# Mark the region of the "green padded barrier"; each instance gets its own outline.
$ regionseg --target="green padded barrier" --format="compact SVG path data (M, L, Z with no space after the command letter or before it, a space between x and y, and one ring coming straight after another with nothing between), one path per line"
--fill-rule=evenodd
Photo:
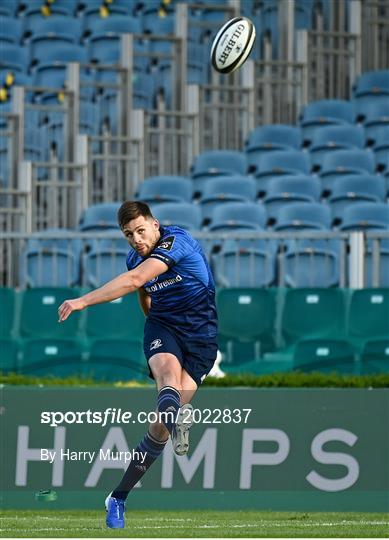
M389 373L389 338L384 340L370 340L365 343L361 356L361 374Z
M0 337L11 337L14 322L15 312L15 293L13 289L4 287L6 288L0 288Z
M247 374L262 375L276 373L287 372L292 370L293 366L293 362L288 360L284 361L280 360L274 361L270 361L261 359L242 363L238 365L233 365L229 368L223 361L220 365L220 369L225 372L229 374Z
M306 372L318 371L327 373L336 372L353 374L357 372L357 365L355 361L355 353L353 347L347 341L341 340L319 339L313 340L302 340L296 344L293 356L293 363L294 369Z
M217 301L219 321L220 345L225 354L224 367L228 370L228 364L242 363L259 357L263 352L272 348L274 344L275 300L274 291L266 289L238 288L231 288L227 289L219 289L217 293Z
M353 291L350 305L348 321L349 333L351 340L356 342L379 338L389 338L389 289L379 288L371 289L362 289Z
M67 288L43 287L45 288L38 288L28 289L23 293L20 317L20 335L24 337L39 338L72 338L76 336L78 331L80 318L80 312L74 313L65 321L61 323L58 322L58 307L62 304L64 300L79 297L79 289Z
M287 290L282 315L282 335L285 341L286 345L290 345L302 339L311 338L336 338L344 336L345 329L346 309L346 292L339 289L309 288L302 288L300 289L291 289Z
M82 344L78 340L68 339L33 339L24 341L24 353L20 371L25 374L64 377L75 375L79 376L83 374L82 362L83 350Z
M89 360L84 364L84 373L98 380L105 380L109 381L120 380L129 380L134 379L143 380L147 379L148 373L147 363L143 351L143 345L141 341L121 340L116 339L108 340L103 339L94 341L90 348Z
M143 333L145 318L139 304L137 293L132 293L108 303L100 304L88 307L86 311L86 325L85 329L88 337L95 338L101 337L102 335L106 338L118 338L134 340L143 339Z
M17 342L13 339L2 338L4 339L0 339L0 370L4 372L18 372L18 352L19 348Z

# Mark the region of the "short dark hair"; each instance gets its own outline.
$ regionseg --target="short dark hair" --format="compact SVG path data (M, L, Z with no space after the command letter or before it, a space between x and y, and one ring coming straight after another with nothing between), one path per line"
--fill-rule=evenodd
M140 201L125 201L121 206L118 211L118 222L121 229L132 220L142 216L146 218L150 218L154 219L154 216L153 216L149 206L145 203Z

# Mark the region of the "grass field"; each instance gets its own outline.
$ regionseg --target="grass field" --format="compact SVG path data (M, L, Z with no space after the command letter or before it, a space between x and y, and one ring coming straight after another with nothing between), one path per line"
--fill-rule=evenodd
M137 511L132 513L129 509L126 514L126 529L109 530L105 527L104 512L96 511L19 511L7 510L0 513L1 518L0 537L182 537L385 537L389 537L389 514L357 513L304 513L282 512L227 511Z

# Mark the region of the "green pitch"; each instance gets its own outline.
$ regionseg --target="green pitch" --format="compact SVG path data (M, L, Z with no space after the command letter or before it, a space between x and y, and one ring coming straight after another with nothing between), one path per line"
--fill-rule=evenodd
M282 512L227 511L133 511L129 509L126 514L127 518L125 530L106 530L104 511L15 511L9 510L1 512L0 537L182 537L389 537L389 514L357 513L304 513Z

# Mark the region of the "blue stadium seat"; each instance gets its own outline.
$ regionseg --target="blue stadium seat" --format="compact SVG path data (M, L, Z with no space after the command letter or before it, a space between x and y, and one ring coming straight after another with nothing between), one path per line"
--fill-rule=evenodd
M287 204L298 202L314 202L319 201L321 190L320 181L315 176L295 175L274 177L268 184L267 194L263 201L265 205L268 218L268 224L272 225L276 222L280 208Z
M256 155L253 153L247 155L248 159L248 170L256 177L257 189L259 196L266 195L269 182L275 177L281 175L292 175L309 174L310 166L309 158L306 152L293 151L275 151L263 153Z
M309 148L311 163L314 171L317 171L321 169L323 159L328 152L334 150L339 150L356 148L363 149L364 147L364 134L363 129L359 126L344 125L342 126L328 126L314 132L311 145Z
M264 206L259 204L247 202L228 202L218 205L214 210L212 222L209 228L210 231L217 232L240 229L243 230L259 230L264 229L266 222L266 212Z
M286 253L281 255L285 274L285 285L292 287L321 287L325 288L339 285L339 259L337 251L331 249L331 244L328 249L321 247L326 241L316 241L312 240L308 246L308 242L302 243L303 246L294 248L289 246Z
M372 147L374 154L376 165L377 170L381 171L386 169L388 160L389 152L389 124L381 127L375 131L375 136Z
M121 39L119 33L118 35L109 33L107 34L92 36L89 42L88 51L89 61L106 64L116 64L120 63L121 55ZM134 71L146 71L149 67L149 60L147 56L148 52L148 46L146 42L145 43L135 40L134 45L133 67Z
M251 177L237 176L228 176L216 177L205 185L202 198L199 200L203 218L208 222L212 219L214 208L221 203L230 202L234 202L254 201L256 194L256 189L255 182Z
M345 208L351 204L368 201L377 202L384 202L386 191L385 181L383 177L370 175L352 175L340 177L334 182L331 196L328 201L331 207L332 215L334 221L337 226L341 222L344 214Z
M275 279L275 253L271 250L265 250L260 248L250 247L239 247L235 241L231 240L227 240L223 245L221 251L213 257L213 265L215 276L216 284L221 287L266 287L271 285Z
M10 69L20 71L27 73L29 62L28 53L26 49L21 46L11 43L6 42L2 44L0 52L0 69Z
M30 238L27 243L23 258L23 263L21 269L21 282L24 286L33 287L61 287L74 286L80 282L80 258L82 247L81 241L77 239L66 238L72 231L64 229L47 229L39 233L39 238ZM46 238L52 236L54 238Z
M369 144L372 139L373 141L376 137L377 130L379 131L381 127L389 124L389 103L387 99L386 101L377 103L373 100L366 109L365 112L363 123L365 130L365 136L366 140Z
M376 101L387 101L389 98L389 70L379 70L375 71L365 72L357 78L352 89L354 98L358 103L362 103L372 98Z
M99 230L118 229L117 213L121 205L119 202L113 202L111 203L104 203L93 205L86 209L81 217L79 225L79 229L83 231L94 230L94 231Z
M301 144L301 134L299 128L291 125L275 124L274 125L260 126L251 131L245 142L244 147L245 152L259 151L288 150L299 149Z
M3 16L0 10L0 18L1 16L0 25L0 41L3 46L4 42L8 42L12 44L19 45L22 35L22 23L20 19L15 18L12 16Z
M340 229L344 231L378 229L389 229L389 205L385 203L378 203L368 202L366 203L356 203L349 206L344 210L343 221Z
M99 287L126 271L126 266L125 262L130 248L126 240L122 237L118 236L117 240L111 239L101 239L97 242L92 242L90 250L85 255L83 259L83 285L88 287L95 288Z
M321 230L329 229L331 226L331 213L329 207L323 204L311 202L305 202L301 203L293 203L282 207L279 212L275 230L279 231L286 230L293 230L314 229Z
M381 240L378 252L378 258L373 245L368 243L364 258L365 264L364 286L367 287L376 287L374 286L389 288L389 252L388 243L382 240Z
M197 205L189 203L163 203L152 207L153 215L158 219L162 226L176 225L188 230L199 230L201 226L201 212Z
M14 0L2 0L1 4L0 5L0 16L3 17L13 17L17 14L18 8L18 3Z
M95 25L112 17L118 18L116 17L128 18L128 9L122 6L115 6L113 3L109 5L109 13L108 17L102 16L100 10L103 4L95 5L89 5L89 0L86 5L89 6L83 11L84 31L84 38L88 38L95 27Z
M231 150L214 150L201 153L195 159L190 171L192 178L198 178L204 176L208 176L229 175L233 174L244 175L246 171L246 160L244 154L240 152Z
M310 144L315 130L327 125L333 125L352 124L354 121L354 113L352 104L347 101L336 99L329 99L312 102L305 106L302 110L299 117L300 125L302 129L302 135L304 144Z
M52 47L57 47L60 45L65 47L69 44L78 44L80 40L82 29L81 21L75 18L70 25L68 17L59 17L55 16L37 21L33 29L33 33L29 41L30 51L30 58L33 63L43 62L53 60L62 60L60 50L58 56L52 57ZM50 50L51 56L47 58L47 51Z
M324 156L320 173L320 178L322 186L322 192L324 196L331 194L334 181L337 178L341 175L360 174L374 174L375 169L374 154L369 150L356 150L340 150L329 152Z
M191 201L193 188L191 180L185 177L171 175L173 176L156 176L147 178L141 184L138 191L137 198L138 199L149 204L155 205L159 203L170 202L185 202L189 203Z

